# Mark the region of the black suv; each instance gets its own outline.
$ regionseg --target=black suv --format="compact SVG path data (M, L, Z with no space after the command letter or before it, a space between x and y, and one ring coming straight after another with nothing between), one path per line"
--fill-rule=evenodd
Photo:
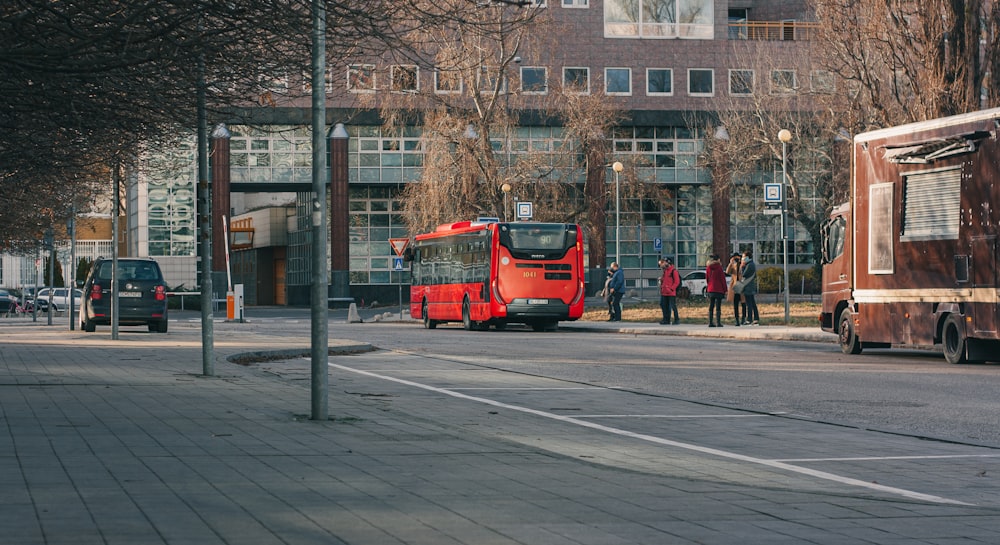
M167 287L157 261L147 258L118 258L118 324L123 325L147 325L150 332L166 333L168 328ZM113 264L111 259L99 257L93 264L84 284L84 297L80 315L81 329L87 332L94 332L97 325L111 325L111 283Z

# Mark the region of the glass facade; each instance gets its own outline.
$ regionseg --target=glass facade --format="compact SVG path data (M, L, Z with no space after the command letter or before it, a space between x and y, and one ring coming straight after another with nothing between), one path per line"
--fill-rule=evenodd
M350 280L352 284L409 284L409 271L393 271L393 259L396 255L389 242L389 238L408 238L409 234L404 224L401 213L402 203L397 198L403 186L371 186L350 188L349 223Z
M177 146L165 149L149 157L146 163L148 212L148 256L195 256L197 223L196 212L196 179L197 175L196 146L193 139L180 142Z
M259 127L232 126L230 143L231 183L311 183L312 167L312 155L311 128L307 126L281 126Z
M621 127L612 132L614 158L636 165L634 173L648 183L662 184L664 193L660 199L622 198L620 210L620 261L626 269L656 269L658 256L671 255L680 269L701 269L712 251L712 201L710 172L698 163L704 142L697 130L684 127ZM419 180L423 163L423 153L418 126L399 134L384 134L379 126L351 126L348 146L350 283L355 284L393 285L409 283L409 271L396 271L389 239L409 237L402 215L402 204L398 197L406 183ZM309 128L280 127L272 134L238 130L231 145L234 165L238 163L249 181L257 181L256 176L293 180L311 170L304 165L298 174L296 164L307 165L311 159ZM734 189L731 201L732 239L736 247L752 246L761 264L781 264L781 245L779 216L762 215L762 182L781 179L780 164L772 171L761 172ZM559 154L567 151L559 127L518 127L509 138L502 135L493 138L493 149L499 154L506 153L513 164L525 153L550 153L555 167ZM308 221L311 193L299 193L297 200L297 228L288 234L287 281L290 286L310 284L311 229ZM811 263L813 258L809 234L796 225L789 245L790 263ZM607 264L616 258L614 198L607 199ZM614 173L608 170L609 194L614 192ZM572 173L575 183L584 183L583 171ZM806 187L806 197L816 202L816 190ZM657 238L662 248L656 251Z

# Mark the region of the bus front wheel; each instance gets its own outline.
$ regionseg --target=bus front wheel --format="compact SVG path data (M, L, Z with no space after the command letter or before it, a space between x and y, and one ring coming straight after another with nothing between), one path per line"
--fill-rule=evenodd
M436 321L429 318L427 302L423 301L421 308L421 313L423 321L423 324L426 329L435 329L437 325Z
M960 315L950 314L943 325L942 341L943 355L948 363L955 364L967 363L966 353L967 341L964 324Z
M840 347L843 353L856 355L862 353L862 346L854 324L851 312L846 309L840 315L838 330Z

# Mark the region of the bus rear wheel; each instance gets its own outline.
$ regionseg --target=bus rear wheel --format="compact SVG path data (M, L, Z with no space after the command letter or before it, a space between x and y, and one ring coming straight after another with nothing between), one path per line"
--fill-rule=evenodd
M426 301L423 301L421 308L421 315L423 320L423 324L426 329L435 329L437 325L436 321L429 318L428 311L428 306Z
M474 325L471 319L471 313L470 304L468 298L463 300L462 310L462 314L463 328L468 331L474 329Z
M839 343L844 354L849 354L856 355L862 353L862 345L855 328L850 310L845 309L841 314L838 324Z
M964 326L960 315L950 314L946 320L943 327L942 338L942 348L943 354L947 362L953 364L962 364L967 362L966 350L967 344L967 339Z

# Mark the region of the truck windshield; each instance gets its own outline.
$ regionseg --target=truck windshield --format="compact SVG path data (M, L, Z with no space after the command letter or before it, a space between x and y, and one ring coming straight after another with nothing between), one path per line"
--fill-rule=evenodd
M840 216L831 219L822 226L822 239L823 259L824 263L829 263L843 255L846 230L846 221L844 217Z

